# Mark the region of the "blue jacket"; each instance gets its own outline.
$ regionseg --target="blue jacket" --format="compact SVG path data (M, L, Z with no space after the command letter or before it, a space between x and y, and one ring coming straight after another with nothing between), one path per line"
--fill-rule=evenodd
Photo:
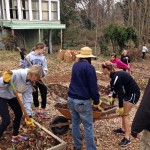
M71 98L76 99L84 100L91 99L95 102L93 103L98 105L100 96L98 87L97 83L97 79L95 69L91 64L86 61L82 60L79 60L81 61L75 63L73 66L72 71L72 75L71 82L69 86L68 96Z

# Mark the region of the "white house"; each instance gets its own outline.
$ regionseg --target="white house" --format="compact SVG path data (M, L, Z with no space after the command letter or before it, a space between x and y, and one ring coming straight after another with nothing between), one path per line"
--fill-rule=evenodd
M36 42L38 42L42 41L43 37L43 30L45 29L49 29L49 45L50 53L52 53L52 30L56 30L57 29L61 30L61 37L59 38L62 38L62 29L66 28L65 24L61 24L60 19L60 0L0 0L0 36L5 35L9 29L15 36L15 33L20 34L23 38L24 36L24 42L26 42L22 44L18 38L18 43L20 47L24 46L24 45L30 48L33 47ZM61 44L62 46L62 41Z

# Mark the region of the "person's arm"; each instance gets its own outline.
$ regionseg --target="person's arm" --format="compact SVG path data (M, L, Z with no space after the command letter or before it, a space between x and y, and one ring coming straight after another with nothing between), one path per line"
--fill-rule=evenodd
M28 54L25 58L25 59L20 59L20 63L19 61L20 65L20 68L25 69L25 68L29 68L30 66L30 64L26 61L26 58L29 62L30 60L29 61L29 56Z
M46 75L48 73L47 62L46 58L45 57L43 64L42 68L43 68L44 75Z
M121 68L125 69L130 70L130 67L126 64L121 61L118 61L118 67Z
M146 50L148 53L148 48L146 46Z
M26 110L29 116L32 116L32 108L31 108L33 100L32 91L32 86L30 86L23 94L22 92L23 103Z
M117 76L113 77L110 83L111 84L111 88L113 91L113 93L112 97L115 98L116 98L116 94L118 96L119 104L119 108L122 108L123 106L123 101L124 93L122 83L120 78L118 77L120 76Z
M95 105L97 105L99 102L100 96L97 82L97 78L95 68L91 65L90 67L89 65L88 72L88 76L87 74L88 78L88 85L90 90L90 94L92 99L93 100Z

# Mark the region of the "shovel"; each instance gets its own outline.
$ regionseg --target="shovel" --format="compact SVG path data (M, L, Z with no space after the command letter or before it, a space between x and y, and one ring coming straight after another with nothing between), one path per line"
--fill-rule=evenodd
M16 90L15 86L11 80L9 83L15 95L16 96L22 110L24 114L27 121L31 121L31 119L26 111L26 110L23 105L17 91Z

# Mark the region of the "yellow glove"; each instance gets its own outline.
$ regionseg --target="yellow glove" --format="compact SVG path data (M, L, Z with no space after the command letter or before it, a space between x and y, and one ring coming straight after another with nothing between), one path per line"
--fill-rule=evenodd
M102 103L102 101L101 99L97 105L93 104L93 107L97 108L101 111L103 111L103 109L104 108L100 107Z
M115 99L116 98L111 97L109 101L110 102L110 106L111 104L113 107Z
M13 75L12 71L7 71L3 73L3 80L5 83L9 83L11 79L12 73Z
M34 127L35 126L32 118L30 118L30 121L25 118L25 122L28 127Z
M115 111L120 115L124 115L124 108L122 107L123 108L119 108Z

